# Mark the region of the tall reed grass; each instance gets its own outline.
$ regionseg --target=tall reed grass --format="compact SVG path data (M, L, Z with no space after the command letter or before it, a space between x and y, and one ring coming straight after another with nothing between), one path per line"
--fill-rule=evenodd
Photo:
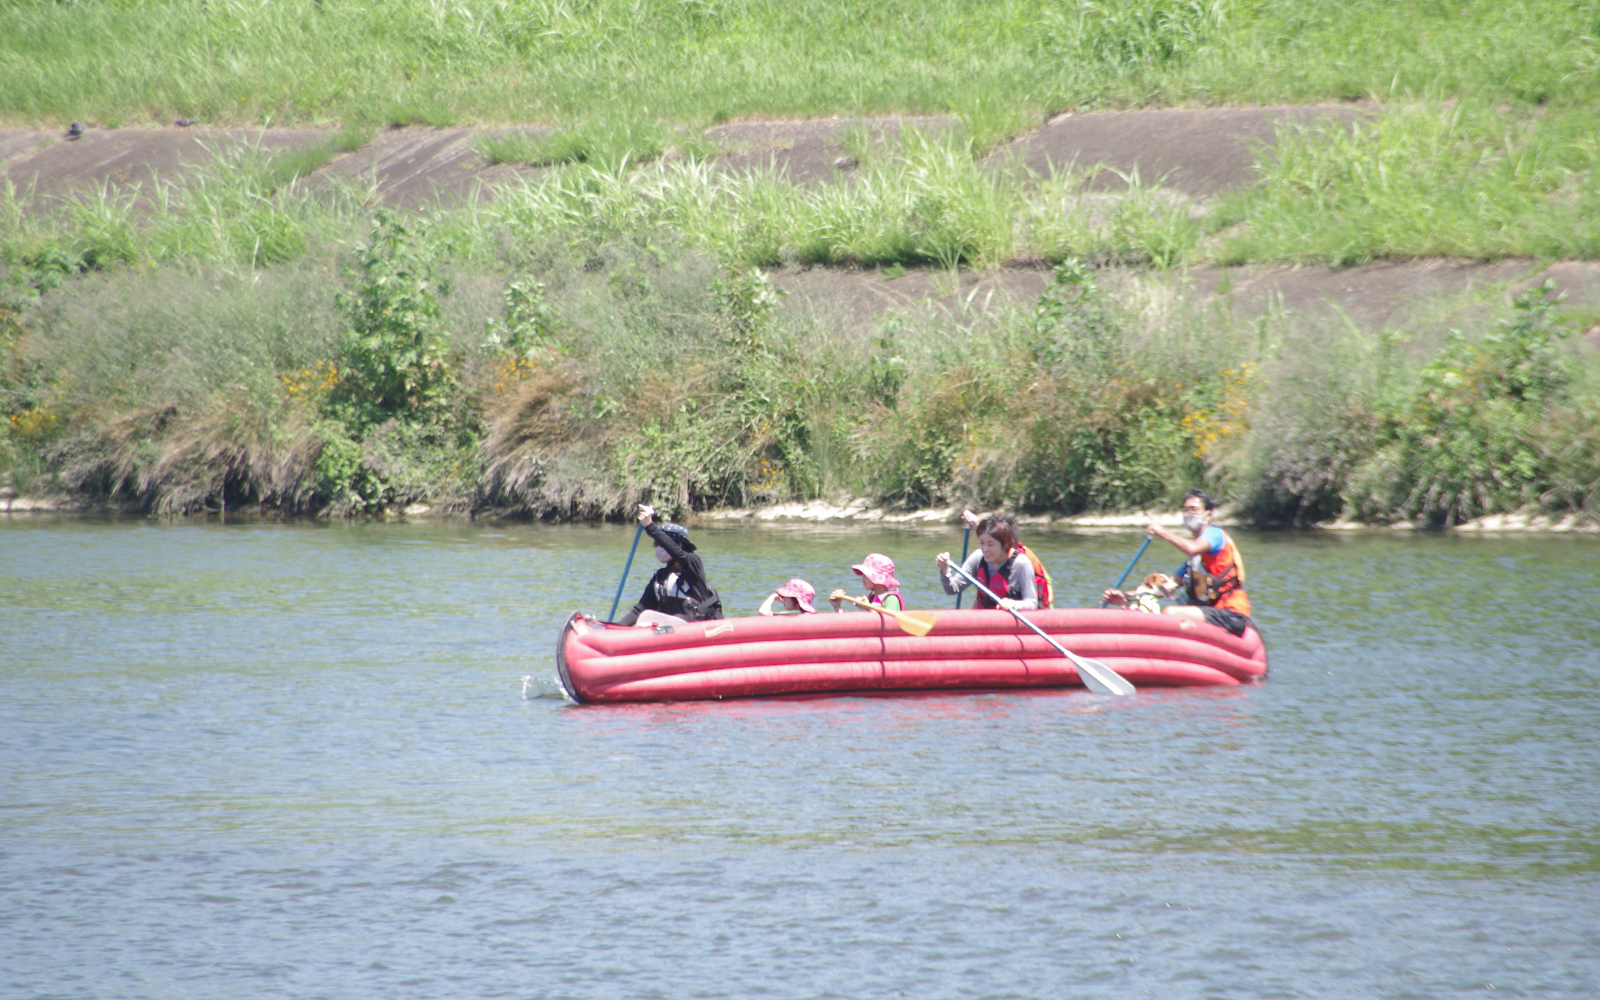
M78 269L178 261L256 266L299 260L316 241L341 238L367 217L367 194L350 186L327 185L313 192L302 183L308 173L336 151L342 139L336 138L311 150L287 153L265 150L253 142L218 144L211 160L198 163L179 180L152 180L145 188L115 187L105 182L55 203L40 204L33 191L6 181L0 187L0 260L25 265L47 258L68 261Z

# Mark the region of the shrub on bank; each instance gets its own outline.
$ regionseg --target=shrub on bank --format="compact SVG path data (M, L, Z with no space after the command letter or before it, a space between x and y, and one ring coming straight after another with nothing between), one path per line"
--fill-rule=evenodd
M587 241L508 253L490 278L449 269L450 230L383 215L355 252L248 273L174 267L79 276L52 288L28 271L5 314L1 456L14 489L58 489L160 512L257 506L292 512L359 513L422 503L560 517L616 516L644 497L678 510L855 494L906 506L951 503L1069 513L1168 504L1197 481L1235 498L1261 523L1304 523L1340 515L1446 523L1528 505L1594 512L1600 481L1594 417L1600 409L1600 376L1593 358L1573 349L1542 291L1519 301L1506 323L1480 336L1455 335L1429 356L1412 358L1401 336L1281 331L1249 337L1224 316L1162 305L1136 281L1102 288L1103 274L1074 261L1061 266L1034 308L892 318L865 335L784 309L760 270L728 269L667 239Z

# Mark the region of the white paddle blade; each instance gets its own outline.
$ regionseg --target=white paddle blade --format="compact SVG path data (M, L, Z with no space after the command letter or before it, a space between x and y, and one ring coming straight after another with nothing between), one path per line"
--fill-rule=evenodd
M1072 659L1085 686L1095 693L1118 696L1128 696L1137 692L1133 684L1102 663L1073 656Z

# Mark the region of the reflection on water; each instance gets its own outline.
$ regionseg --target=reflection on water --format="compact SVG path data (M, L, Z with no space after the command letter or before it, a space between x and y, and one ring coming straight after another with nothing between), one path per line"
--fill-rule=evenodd
M554 691L552 644L568 612L609 608L632 528L441 525L99 523L43 519L0 522L0 764L7 778L0 811L0 995L9 996L1091 996L1458 996L1472 991L1586 998L1599 986L1600 698L1600 540L1242 534L1273 680L1248 689L1143 692L1131 700L1062 691L585 707L531 694ZM854 583L848 567L872 550L893 556L912 606L942 606L932 556L961 546L957 531L705 528L695 535L729 610L751 612L771 587L796 574L825 590ZM1125 565L1138 537L1034 534L1066 603L1089 604ZM626 597L645 585L641 558Z

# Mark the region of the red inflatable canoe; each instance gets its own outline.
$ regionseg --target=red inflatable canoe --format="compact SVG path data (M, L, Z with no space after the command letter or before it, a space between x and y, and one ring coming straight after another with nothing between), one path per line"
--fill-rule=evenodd
M557 648L557 666L565 692L578 703L664 701L809 694L1083 686L1073 665L1005 611L941 610L929 635L908 636L892 619L869 612L724 619L659 628L614 626L574 613L562 631ZM1240 637L1203 623L1184 630L1176 618L1121 610L1060 609L1025 613L1028 618L1077 656L1103 662L1138 687L1238 685L1263 680L1267 671L1266 652L1255 628Z

